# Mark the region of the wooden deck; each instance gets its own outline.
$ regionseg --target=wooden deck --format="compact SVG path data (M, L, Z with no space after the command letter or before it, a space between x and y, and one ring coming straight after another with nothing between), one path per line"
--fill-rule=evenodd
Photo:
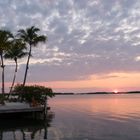
M19 117L24 116L22 117L27 116L39 116L36 114L44 114L44 106L35 107L31 107L27 104L23 103L7 103L4 105L0 105L0 118L1 116L5 117L9 116L10 117L12 115L16 117L21 116Z
M18 113L31 112L43 112L44 108L45 107L36 107L24 108L20 107L22 108L10 108L4 107L2 110L0 107L0 114L9 113Z

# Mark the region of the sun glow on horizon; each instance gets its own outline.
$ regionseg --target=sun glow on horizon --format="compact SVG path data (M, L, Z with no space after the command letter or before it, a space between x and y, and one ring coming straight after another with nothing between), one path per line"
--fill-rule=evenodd
M118 93L118 90L115 90L112 92L117 93Z

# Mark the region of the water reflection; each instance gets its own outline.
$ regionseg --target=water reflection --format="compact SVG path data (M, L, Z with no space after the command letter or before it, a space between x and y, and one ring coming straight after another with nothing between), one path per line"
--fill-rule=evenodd
M32 140L47 140L48 131L48 127L52 126L51 125L51 123L54 117L54 113L50 111L49 110L46 120L41 120L25 119L14 119L8 120L6 119L0 120L0 140Z
M49 105L54 113L55 111L55 119L53 113L50 111L47 121L27 120L16 120L0 121L0 140L59 140L140 140L140 94L135 94L133 95L87 95L89 96L84 95L80 96L76 95L70 96L57 96L49 101Z
M49 102L49 106L50 104L52 110L55 112L55 116L56 116L52 123L53 129L52 134L53 132L53 137L49 140L106 140L140 140L140 94L135 94L131 95L127 94L125 94L121 95L77 95L57 96L51 100ZM55 133L54 135L54 131L55 129ZM49 133L50 135L50 130Z

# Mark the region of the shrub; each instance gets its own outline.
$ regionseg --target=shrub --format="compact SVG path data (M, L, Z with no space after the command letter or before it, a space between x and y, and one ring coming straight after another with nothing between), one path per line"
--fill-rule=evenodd
M4 105L4 102L5 98L3 94L0 94L0 104Z
M19 98L23 101L30 103L34 102L35 103L41 104L45 101L47 97L53 97L54 95L54 94L51 88L47 88L43 86L33 85L35 86L27 86L19 85L19 84L15 86L14 89L14 93L17 94L18 94Z

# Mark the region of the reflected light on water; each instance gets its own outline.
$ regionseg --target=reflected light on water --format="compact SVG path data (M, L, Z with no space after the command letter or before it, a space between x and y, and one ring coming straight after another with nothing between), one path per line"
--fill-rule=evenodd
M119 114L123 114L127 113L129 114L134 112L138 112L140 111L139 106L140 108L140 100L139 102L140 97L138 94L138 96L134 95L133 98L129 95L116 94L114 95L93 95L71 96L63 96L55 97L58 99L52 99L50 103L53 108L57 110L56 111L60 109L65 109L63 108L67 107L71 109L75 109L80 111L86 109L90 112L97 113Z
M55 131L61 132L61 135L57 135L58 138L64 140L69 136L72 138L70 140L74 139L78 140L86 138L90 140L94 139L107 140L111 139L120 140L139 140L140 138L140 134L139 136L140 130L140 95L136 94L132 95L126 94L114 94L110 95L75 95L57 96L49 102L50 105L55 112L55 116L56 116L53 122L53 125L55 129Z

